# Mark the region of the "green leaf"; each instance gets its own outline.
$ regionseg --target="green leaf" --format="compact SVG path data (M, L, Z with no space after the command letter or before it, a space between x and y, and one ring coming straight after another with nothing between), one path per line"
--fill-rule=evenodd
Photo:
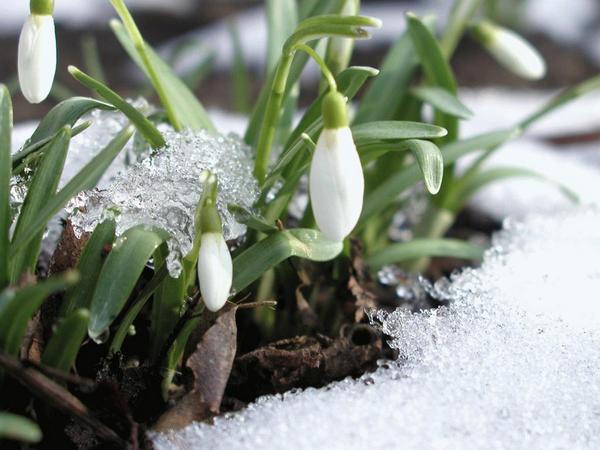
M407 140L405 143L413 154L421 171L423 180L428 191L432 194L436 194L439 190L442 182L444 169L444 161L441 150L433 143L429 141L419 140Z
M182 262L184 266L182 272L178 278L174 278L169 275L163 276L163 279L158 283L155 291L152 305L151 324L149 356L152 360L156 360L159 356L164 344L171 334L179 319L185 299L186 295L188 276L195 276L195 274L189 274L186 269L194 269L195 265L195 258L192 264L186 258ZM159 274L162 272L167 273L166 260L168 256L168 250L165 246L161 246L155 253L154 257L155 265L158 269ZM138 307L137 303L133 306Z
M73 312L58 324L43 353L41 361L44 365L55 368L64 372L69 372L74 364L82 342L86 334L90 315L88 309L78 309Z
M373 269L377 269L385 265L398 263L426 257L445 257L474 260L482 260L484 249L478 245L455 239L415 239L409 242L393 244L367 258L367 264Z
M13 356L18 356L22 340L26 330L28 322L46 298L53 293L64 289L68 286L77 282L78 276L76 272L68 272L62 275L50 278L34 285L30 285L18 290L8 287L0 295L0 349Z
M379 121L360 124L352 127L352 132L356 145L366 142L376 140L390 140L413 139L433 139L445 136L447 133L446 129L433 125L424 123L404 121Z
M66 125L48 145L39 164L36 168L16 224L10 251L10 277L13 282L26 270L34 271L40 251L45 223L32 234L31 225L37 218L41 210L55 194L62 172L70 140L70 127ZM21 249L17 254L15 244L20 241L23 245Z
M395 202L399 194L417 182L418 182L421 175L420 170L416 163L390 177L383 182L374 190L366 196L360 221L359 226L364 224L369 218L381 213L391 203ZM453 163L461 157L472 152L479 151L498 146L520 134L520 130L511 129L484 134L460 141L456 141L445 145L440 148L443 156L443 162L445 166Z
M11 167L11 135L13 122L12 111L12 103L8 89L4 85L0 84L0 289L2 289L9 283L9 261L8 257L9 251L11 215L10 206L10 189Z
M116 225L114 220L107 220L97 225L87 242L79 260L78 266L78 270L81 276L79 283L68 291L63 301L61 308L61 316L64 317L77 309L90 307L91 299L97 283L98 277L103 266L107 249L111 247L115 238Z
M112 105L95 99L84 97L73 97L58 104L44 117L29 140L25 143L24 148L30 148L41 141L45 139L51 138L60 131L67 125L72 127L80 117L94 109L111 110L115 109Z
M232 43L233 51L233 64L231 72L233 92L233 96L234 110L244 114L248 113L250 108L250 86L251 82L243 53L238 27L236 21L230 21L228 26Z
M54 191L49 190L42 193L44 198L37 202L37 210L23 227L24 231L19 234L15 233L11 247L11 255L17 255L17 251L30 242L37 233L41 233L49 220L73 197L79 192L94 187L100 178L131 137L134 131L132 126L128 126L123 130L99 153L85 166L58 192L49 198L47 194ZM41 165L38 170L42 169Z
M129 309L120 324L111 342L110 348L110 352L114 354L120 351L122 345L135 319L142 310L146 303L168 276L167 266L163 263L158 271L148 283L146 284ZM152 330L151 335L151 339L156 339L156 332ZM183 274L179 276L182 278ZM180 279L173 279L177 281Z
M252 213L241 206L234 204L230 204L228 207L229 212L233 214L237 222L245 225L249 228L266 234L270 234L279 230L275 225L269 223L262 217L260 217Z
M148 230L141 227L134 227L124 232L117 240L106 260L100 273L91 303L90 320L88 328L88 333L92 339L97 340L108 328L124 307L136 284L146 264L158 246L164 242L166 237L162 232Z
M420 61L423 71L429 83L435 86L442 87L454 95L457 91L457 85L450 67L437 40L425 23L412 13L407 13L408 29L413 44Z
M37 443L41 441L42 437L42 433L38 425L34 422L27 418L6 412L0 412L0 440L6 439L29 443Z
M267 0L266 5L267 23L268 27L267 52L266 68L265 72L268 76L274 68L280 55L283 46L291 30L295 29L298 23L298 13L296 0Z
M180 130L186 128L198 131L205 129L211 132L217 132L204 108L187 86L179 79L171 69L154 51L146 42L136 44L131 33L131 26L126 30L123 24L116 20L112 20L110 25L118 40L129 55L150 80L158 94L164 107L167 111L170 120L175 129ZM171 108L170 105L177 105Z
M443 88L434 86L432 87L422 86L411 89L411 94L413 95L422 101L428 103L441 112L448 114L461 119L470 119L474 114L459 100L457 96L451 93L447 90Z
M34 143L24 146L19 152L12 154L11 160L12 158L13 175L20 173L28 163L35 158L42 155L41 151L47 143L49 143L58 133L55 134ZM73 138L87 129L92 125L91 121L87 120L72 128L71 133L71 138Z
M73 66L69 66L68 71L74 78L82 84L100 95L100 96L120 110L136 127L142 136L150 143L153 148L160 148L165 146L165 142L163 136L149 119L148 119L133 106L126 101L117 93L105 85Z
M384 60L379 75L369 86L362 98L355 117L353 123L357 124L381 120L389 120L394 118L396 112L404 101L408 92L409 85L418 66L418 60L409 33L404 32L389 51Z
M327 261L333 259L342 251L343 243L339 242L332 242L325 239L319 231L308 229L292 229L273 234L250 247L233 260L233 288L235 292L239 292L256 280L266 271L292 256L308 259L314 261Z
M555 185L566 198L575 203L579 203L579 196L573 191L563 184L551 179L544 175L529 169L520 167L495 167L490 169L478 171L469 177L465 177L457 182L456 189L456 195L448 199L449 210L458 211L476 192L492 183L508 178L521 177L533 178Z

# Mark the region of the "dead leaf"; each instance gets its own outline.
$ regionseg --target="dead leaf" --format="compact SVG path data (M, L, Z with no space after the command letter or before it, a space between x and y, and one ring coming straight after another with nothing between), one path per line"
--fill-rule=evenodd
M376 295L367 288L371 281L370 277L363 258L363 250L360 241L356 239L351 239L351 263L350 274L348 282L348 288L355 299L355 305L354 319L356 323L361 322L365 317L365 310L372 308L376 306Z
M172 408L160 417L153 429L157 432L183 428L194 421L205 421L219 414L221 404L233 364L237 348L236 305L227 305L220 313L213 324L206 331L187 360L186 365L193 373L194 381L192 390L188 393Z

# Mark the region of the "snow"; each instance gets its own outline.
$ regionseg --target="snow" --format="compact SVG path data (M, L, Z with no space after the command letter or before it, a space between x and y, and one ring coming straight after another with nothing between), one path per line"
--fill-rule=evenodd
M199 180L202 171L208 169L217 177L218 187L217 204L223 223L223 232L225 239L233 239L245 233L245 227L237 222L233 214L228 211L228 204L237 204L250 211L258 196L258 185L252 173L253 163L251 149L235 136L214 135L204 131L198 132L186 131L182 132L166 131L163 135L167 145L137 163L131 165L115 176L106 188L97 188L81 193L66 206L76 235L91 231L108 216L114 217L117 225L117 235L136 225L161 228L170 234L168 243L170 251L167 263L171 276L178 277L181 270L181 260L192 248L195 232L195 211L202 192L202 185Z
M402 309L389 314L378 312L375 317L400 353L398 361L383 363L378 371L359 380L345 380L322 389L311 389L261 398L242 412L217 419L214 425L194 424L178 433L153 437L157 450L178 449L361 449L365 448L442 449L486 448L493 449L591 449L600 447L600 351L600 303L594 294L600 289L600 268L596 263L600 248L600 210L581 207L552 217L532 216L523 221L506 221L504 230L494 236L494 247L487 252L482 268L466 270L452 277L451 283L436 283L438 294L452 300L449 307L413 314Z
M488 168L509 166L525 168L536 171L550 180L561 183L578 195L582 203L600 205L600 158L594 157L599 147L598 143L572 145L568 147L552 145L547 139L563 135L574 135L595 132L600 128L600 93L594 92L580 98L548 115L533 126L524 136L501 147L483 167ZM508 216L521 217L533 212L548 213L568 207L573 203L564 196L554 183L520 177L496 182L481 190L471 201L472 206L499 221ZM520 120L540 107L553 96L556 92L520 91L497 88L461 90L461 99L474 113L473 119L462 123L462 136L467 137L513 126ZM457 166L463 171L474 158L462 159Z

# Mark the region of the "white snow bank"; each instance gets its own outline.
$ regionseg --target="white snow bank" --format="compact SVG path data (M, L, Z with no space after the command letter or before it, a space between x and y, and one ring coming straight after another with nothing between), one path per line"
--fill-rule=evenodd
M484 167L488 168L509 166L525 168L536 171L549 179L563 184L578 195L582 203L600 205L600 159L594 156L600 154L600 143L575 144L568 147L552 145L548 139L559 136L597 132L600 128L600 93L595 92L582 97L555 111L535 124L523 137L500 148ZM481 190L470 202L474 207L500 221L508 216L523 217L530 213L547 213L568 207L571 203L554 184L530 178L519 177L496 182ZM518 91L499 88L461 90L461 99L475 113L472 119L461 123L462 136L467 137L478 134L511 127L546 103L556 93L539 91ZM465 169L474 158L463 158L458 164L459 169Z
M176 434L156 436L154 440L157 450L178 449L361 449L365 448L440 449L484 448L489 449L591 449L600 447L600 306L596 294L600 289L600 266L596 263L600 249L600 211L596 209L579 209L551 218L536 216L522 222L506 222L504 231L497 234L481 268L467 271L454 277L451 283L437 283L438 290L453 300L449 307L417 314L399 310L388 315L379 312L385 332L393 338L392 345L400 350L400 359L357 381L346 380L323 389L310 389L281 396L264 397L240 413L216 420L215 425L195 424Z

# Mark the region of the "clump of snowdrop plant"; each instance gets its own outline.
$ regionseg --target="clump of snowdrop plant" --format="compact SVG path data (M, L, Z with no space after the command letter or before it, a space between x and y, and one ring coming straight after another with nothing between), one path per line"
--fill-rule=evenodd
M20 35L18 53L18 74L21 90L26 99L31 103L39 103L46 99L51 90L56 70L56 40L53 16L54 0L30 0L30 13L26 19Z
M484 162L505 143L526 131L536 121L567 102L600 87L598 76L560 93L539 110L515 123L512 128L461 138L460 123L473 115L461 100L451 61L458 44L468 30L508 69L528 79L542 78L546 68L539 54L517 34L486 21L482 0L455 0L448 22L438 36L427 19L407 13L407 26L379 68L350 65L354 39L366 39L382 22L376 18L361 16L359 0L267 0L269 32L265 81L238 147L248 153L230 163L246 164L240 172L253 183L235 183L220 174L219 191L215 176L205 171L204 158L173 160L186 152L171 152L168 159L156 156L169 151L169 143L191 136L210 136L211 152L224 138L193 92L147 44L123 0L109 0L119 17L109 23L116 37L153 86L158 104L149 116L98 79L73 66L67 71L95 96L70 98L55 106L20 150L11 154L12 105L8 88L0 85L0 375L0 391L7 379L6 360L18 365L30 321L50 295L59 304L55 316L44 317L41 334L50 338L34 352L54 374L72 371L94 375L106 360L125 362L118 370L134 369L163 385L146 397L174 403L185 384L173 377L187 366L186 347L196 348L206 311L235 315L236 308L222 308L226 303L264 306L248 319L259 332L251 341L269 342L276 336L292 336L306 332L297 319L300 307L313 308L320 332L336 337L350 321L348 311L356 307L345 267L351 266L348 237L361 241L367 266L373 271L392 263L413 272L427 271L429 258L439 256L476 260L483 254L479 245L444 237L471 195L492 181L512 176L538 176L517 168L485 169ZM39 269L41 245L50 219L94 186L132 139L149 159L135 169L137 176L152 179L152 166L168 160L175 166L195 164L186 179L186 191L173 176L166 187L157 182L141 217L153 217L152 201L161 202L174 189L186 197L174 215L164 212L170 228L181 227L193 240L191 250L173 252L173 235L157 222L123 224L116 204L108 204L91 231L70 244L65 271L48 276ZM19 45L19 79L24 96L33 103L45 100L51 88L57 61L51 0L32 0ZM117 111L129 122L68 181L60 182L71 140L89 126L90 111ZM220 216L215 206L224 188L258 185L249 205L228 204L228 211L247 232L232 242L225 242ZM424 190L424 212L399 239L388 232L408 194ZM296 107L301 75L309 57L317 63L323 76L318 94L304 111ZM229 347L219 345L209 367L230 369L235 353L235 333L229 332ZM99 438L121 447L132 434L119 435L104 424ZM230 316L211 332L211 343L225 339L221 326L236 327ZM455 172L455 161L470 153L477 156L464 172ZM239 81L245 75L239 53L233 78ZM135 411L127 417L155 417L163 411ZM29 437L41 438L35 424L25 421L20 424L31 431ZM67 388L66 375L56 381L53 393ZM304 177L308 176L308 201L301 202ZM22 192L18 208L12 208L11 192ZM279 303L275 311L263 307L274 299ZM0 393L0 411L9 396ZM228 372L216 384L226 386ZM175 257L179 271L169 271ZM63 391L61 399L79 395ZM168 141L160 130L168 129Z

